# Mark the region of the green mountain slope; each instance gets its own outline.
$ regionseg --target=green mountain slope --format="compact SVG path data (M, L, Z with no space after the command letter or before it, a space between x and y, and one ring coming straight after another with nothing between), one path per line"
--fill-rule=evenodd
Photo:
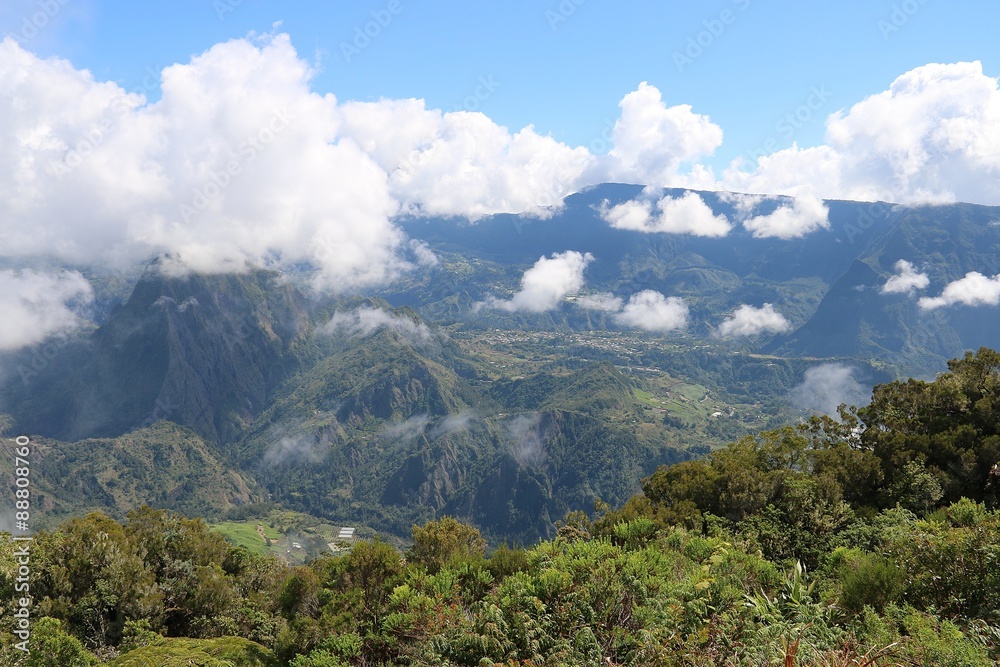
M232 468L197 435L190 430L167 422L159 422L151 426L116 438L104 439L86 439L71 443L45 438L32 438L31 475L34 515L48 526L63 518L90 510L102 510L119 517L144 505L182 511L194 516L215 515L262 500L262 493L253 478ZM13 476L13 456L5 456L0 463L0 474Z

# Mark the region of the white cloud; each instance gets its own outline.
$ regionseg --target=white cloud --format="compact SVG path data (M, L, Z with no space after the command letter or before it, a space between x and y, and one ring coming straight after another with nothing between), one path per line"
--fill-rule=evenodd
M679 197L662 197L655 205L648 199L630 200L610 208L605 207L601 211L602 218L613 227L652 233L690 234L695 236L712 237L725 237L732 228L725 216L715 214L699 195L693 192L687 192Z
M286 34L231 40L161 72L161 100L155 103L56 58L40 59L9 38L0 43L0 254L7 257L51 255L68 262L123 265L159 254L172 254L174 269L214 272L243 271L250 265L285 266L309 261L320 269L317 287L340 290L384 282L434 259L423 248L411 247L391 218L399 213L479 217L498 212L543 214L568 194L616 176L660 185L706 173L696 165L685 175L677 170L718 147L722 130L684 105L667 107L654 87L644 84L623 99L610 155L599 156L537 133L531 126L512 132L478 112L429 110L420 99L344 102L312 91L313 66L299 57Z
M620 103L621 115L612 132L613 147L609 153L605 168L608 180L618 180L662 187L676 185L686 180L693 188L706 179L706 168L696 166L691 174L681 174L683 164L694 164L698 159L710 155L722 144L723 131L706 116L694 113L690 105L665 106L659 89L643 81L636 90L626 95Z
M425 324L408 318L394 315L384 310L370 307L364 307L351 311L337 311L328 323L322 327L322 331L328 334L344 333L351 335L369 336L382 328L387 328L401 334L413 342L426 343L433 340L434 335Z
M1000 304L1000 275L989 278L978 272L969 272L964 278L948 283L939 297L924 297L919 300L919 305L922 309L930 310L959 304L971 306L989 305L994 306Z
M861 406L867 403L870 395L854 377L855 368L839 363L826 363L810 368L805 372L803 382L792 389L790 398L794 404L802 409L821 412L831 416L837 416L837 409L841 404Z
M886 90L828 118L826 145L790 148L762 158L752 172L735 163L719 180L699 161L722 145L722 129L687 105L667 106L659 90L645 82L622 98L609 153L600 156L537 133L532 126L509 130L478 112L441 112L416 99L345 102L312 91L314 68L297 54L286 35L265 35L218 44L189 61L162 70L161 99L154 103L57 58L38 58L9 37L0 43L0 255L13 259L49 255L69 263L122 265L171 252L182 266L206 272L242 271L249 265L288 266L309 262L318 267L317 286L338 291L384 282L435 259L423 248L412 246L391 219L399 213L480 217L499 212L543 214L568 194L607 180L801 196L792 206L743 222L755 235L794 238L826 225L826 213L816 196L904 201L971 201L1000 204L1000 93L996 79L983 75L981 63L931 64L903 74ZM631 205L616 212L617 224L657 231L722 236L730 224L709 211L695 195Z
M824 197L870 201L881 200L908 203L966 201L1000 205L1000 89L997 78L984 75L980 61L949 64L927 64L900 75L886 90L862 100L848 110L835 112L827 120L826 144L810 148L791 147L760 159L755 169L746 172L744 163L735 161L721 178L720 187L749 192L797 195L814 192Z
M576 306L589 310L594 310L608 312L617 312L621 310L623 305L622 299L610 293L598 293L578 297L575 301Z
M401 422L390 423L385 425L379 432L379 437L392 442L406 442L415 439L423 434L425 429L430 422L430 417L425 414L417 414Z
M383 281L408 267L396 254L404 235L388 220L399 208L391 196L384 172L352 141L342 136L340 112L335 98L311 92L312 69L297 56L286 35L220 43L187 63L170 66L162 71L162 99L153 105L111 83L104 83L58 59L39 59L8 39L0 44L0 231L5 256L50 254L72 262L134 261L159 252L171 252L190 268L207 272L240 271L249 263L263 265L313 261L323 270L323 285L343 288Z
M903 293L909 293L926 288L929 284L930 280L926 274L918 272L914 266L909 262L905 260L899 260L895 265L897 274L889 278L881 289L882 294Z
M595 159L586 148L572 148L550 137L540 135L530 126L513 133L481 113L460 111L447 113L426 107L423 100L408 99L371 102L348 102L343 105L344 129L388 174L391 193L402 202L407 212L431 215L460 215L476 218L495 213L540 213L547 207L560 204L563 198L584 186L583 175Z
M603 220L614 228L643 231L652 231L650 227L653 216L653 202L646 200L629 200L608 208L608 202L604 202L599 212Z
M55 274L48 274L27 270L20 273L3 269L0 273L0 350L14 350L41 342L53 335L70 331L80 326L81 320L77 311L92 302L94 297L92 287L82 275L74 271L65 271Z
M762 195L757 195L733 192L723 192L718 194L721 200L730 204L734 207L739 215L743 217L749 217L753 210L757 206L767 198Z
M720 337L742 337L753 336L763 333L779 333L789 330L791 325L785 317L775 310L774 306L766 302L760 309L745 304L738 307L732 315L720 324L717 333Z
M741 223L755 238L767 238L774 237L784 239L800 238L818 229L829 227L828 208L821 200L813 196L805 195L794 199L788 204L783 204L769 214L750 217Z
M668 331L683 328L687 326L689 310L683 299L678 297L666 297L660 293L652 290L645 290L631 296L628 302L616 317L616 321L623 325L643 329L649 331Z
M448 415L438 422L430 431L429 437L432 441L447 435L461 431L467 430L471 424L478 420L478 415L473 411L467 410L459 413Z
M520 415L508 422L507 427L508 434L511 440L511 454L520 465L537 465L543 462L545 458L545 436L541 427L541 415L536 413L528 415Z
M268 447L263 458L263 464L267 467L300 463L317 463L322 460L329 446L320 442L316 436L300 432L279 438Z
M542 257L522 275L521 289L508 301L493 298L484 305L513 312L518 311L539 313L554 309L566 296L577 293L584 285L583 271L594 258L590 253L583 254L575 250L553 254L551 258Z

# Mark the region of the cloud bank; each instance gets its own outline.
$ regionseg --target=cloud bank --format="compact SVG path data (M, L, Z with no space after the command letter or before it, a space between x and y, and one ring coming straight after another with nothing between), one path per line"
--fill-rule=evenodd
M997 78L986 76L979 61L948 64L931 63L914 69L898 77L887 90L864 99L848 109L831 114L826 121L825 145L806 148L794 146L760 158L752 170L743 161L735 161L719 180L724 189L765 194L812 194L827 198L914 203L966 201L987 204L1000 204L1000 89Z
M825 143L811 147L791 147L760 158L753 166L737 160L719 175L700 162L723 146L723 129L687 104L668 104L662 91L645 82L622 97L606 155L538 133L532 126L510 129L477 112L430 109L422 99L347 101L314 91L314 66L298 54L285 34L232 39L160 72L161 99L154 102L57 58L39 58L10 37L0 42L0 257L23 263L45 255L73 265L125 266L169 253L176 269L213 273L243 271L252 265L277 268L313 266L316 288L337 291L380 285L436 260L426 247L413 246L393 220L401 214L480 217L501 212L545 216L568 194L607 181L796 196L772 212L756 212L757 200L745 196L738 221L714 215L697 194L629 201L604 211L611 225L648 232L723 237L737 221L757 238L795 239L829 226L823 197L912 203L962 201L1000 205L1000 85L977 62L931 63L902 74L884 90L827 117ZM543 312L580 288L586 257L556 257L533 268L515 297L498 308ZM928 310L956 303L994 304L990 278L971 274L920 304ZM646 296L622 306L621 322L657 321L634 313L671 311L663 322L682 322L680 303ZM35 303L41 336L63 329L67 320L56 292L52 299ZM0 317L23 316L24 303L8 295ZM914 276L900 274L887 289L919 288ZM4 345L23 344L8 327ZM615 301L585 301L614 312ZM55 273L46 280L66 287L66 279Z
M597 293L578 297L575 301L576 306L589 310L593 310L605 312L617 312L621 310L623 306L623 302L621 298L617 297L610 293Z
M605 205L600 212L603 219L613 227L650 233L669 233L708 237L725 237L731 229L731 225L725 216L715 214L699 195L693 192L688 192L679 197L664 197L655 202L648 199L640 199L627 201L610 208Z
M332 334L343 333L349 335L369 336L382 328L386 328L401 334L412 342L427 343L434 339L434 335L423 322L418 322L408 318L395 315L384 310L370 307L363 307L352 311L338 311L322 329L323 333Z
M65 271L53 274L46 274L28 270L20 272L1 270L0 275L0 351L8 351L39 343L54 335L67 332L79 327L82 322L79 312L94 300L93 288L79 272Z
M789 239L800 238L816 230L829 227L828 208L819 198L811 195L804 195L795 198L789 203L784 203L771 213L764 215L752 216L742 221L743 226L757 238L770 238Z

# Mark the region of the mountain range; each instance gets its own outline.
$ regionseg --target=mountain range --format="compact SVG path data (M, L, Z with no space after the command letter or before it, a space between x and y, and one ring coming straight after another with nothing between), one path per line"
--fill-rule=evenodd
M282 273L259 269L228 275L172 274L155 260L133 281L112 280L102 269L84 269L99 293L90 323L75 334L0 356L0 427L6 435L29 434L39 443L34 478L52 518L96 507L120 514L143 503L216 517L278 506L404 536L411 524L450 514L472 521L493 538L527 540L547 534L568 511L624 502L657 466L695 456L739 437L841 401L860 401L873 384L911 375L931 377L965 349L1000 346L990 295L944 304L925 300L974 272L986 278L1000 273L1000 209L963 204L905 207L882 203L826 201L827 223L798 238L763 237L748 224L748 201L757 217L791 207L791 200L607 184L573 195L547 216L496 215L479 220L410 218L399 221L409 237L434 254L429 266L366 293L320 294L310 289L309 270ZM732 229L712 236L613 227L608 211L626 203L694 196ZM504 306L524 287L523 276L541 259L570 251L586 258L583 285L545 310ZM642 321L623 319L623 303L648 290L684 301L685 326L648 331ZM722 323L740 307L770 305L786 325L741 336L722 335ZM885 287L901 271L920 276L896 292ZM583 307L587 297L599 297L608 307Z

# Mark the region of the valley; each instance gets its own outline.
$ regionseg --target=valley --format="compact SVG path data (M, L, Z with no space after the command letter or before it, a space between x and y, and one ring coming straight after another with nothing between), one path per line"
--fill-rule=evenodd
M411 526L451 514L475 524L491 542L547 538L568 512L624 503L659 466L705 455L727 443L819 413L834 414L839 403L864 404L872 386L910 374L929 378L944 368L944 359L979 344L1000 344L988 308L954 307L948 317L920 308L914 295L882 293L900 257L929 269L931 287L970 271L999 272L997 209L959 204L941 207L878 207L852 202L829 202L829 227L794 241L756 237L737 229L723 239L614 229L601 217L608 206L645 196L638 186L607 184L571 196L547 219L497 214L472 224L449 218L402 221L407 232L437 258L435 265L363 294L315 291L310 270L176 275L165 273L159 259L131 277L88 268L101 305L89 326L47 345L0 355L0 423L5 433L29 433L42 443L38 470L50 523L96 508L120 517L143 504L197 514L215 522L265 520L275 511L310 515L315 526L351 525L405 542ZM573 258L580 257L581 288L534 305L548 287L528 276ZM770 304L779 329L725 333L743 304ZM739 216L734 195L696 192L718 215ZM683 323L651 324L682 303ZM864 234L844 237L866 215ZM781 197L760 207L785 206ZM72 468L73 484L60 483Z

